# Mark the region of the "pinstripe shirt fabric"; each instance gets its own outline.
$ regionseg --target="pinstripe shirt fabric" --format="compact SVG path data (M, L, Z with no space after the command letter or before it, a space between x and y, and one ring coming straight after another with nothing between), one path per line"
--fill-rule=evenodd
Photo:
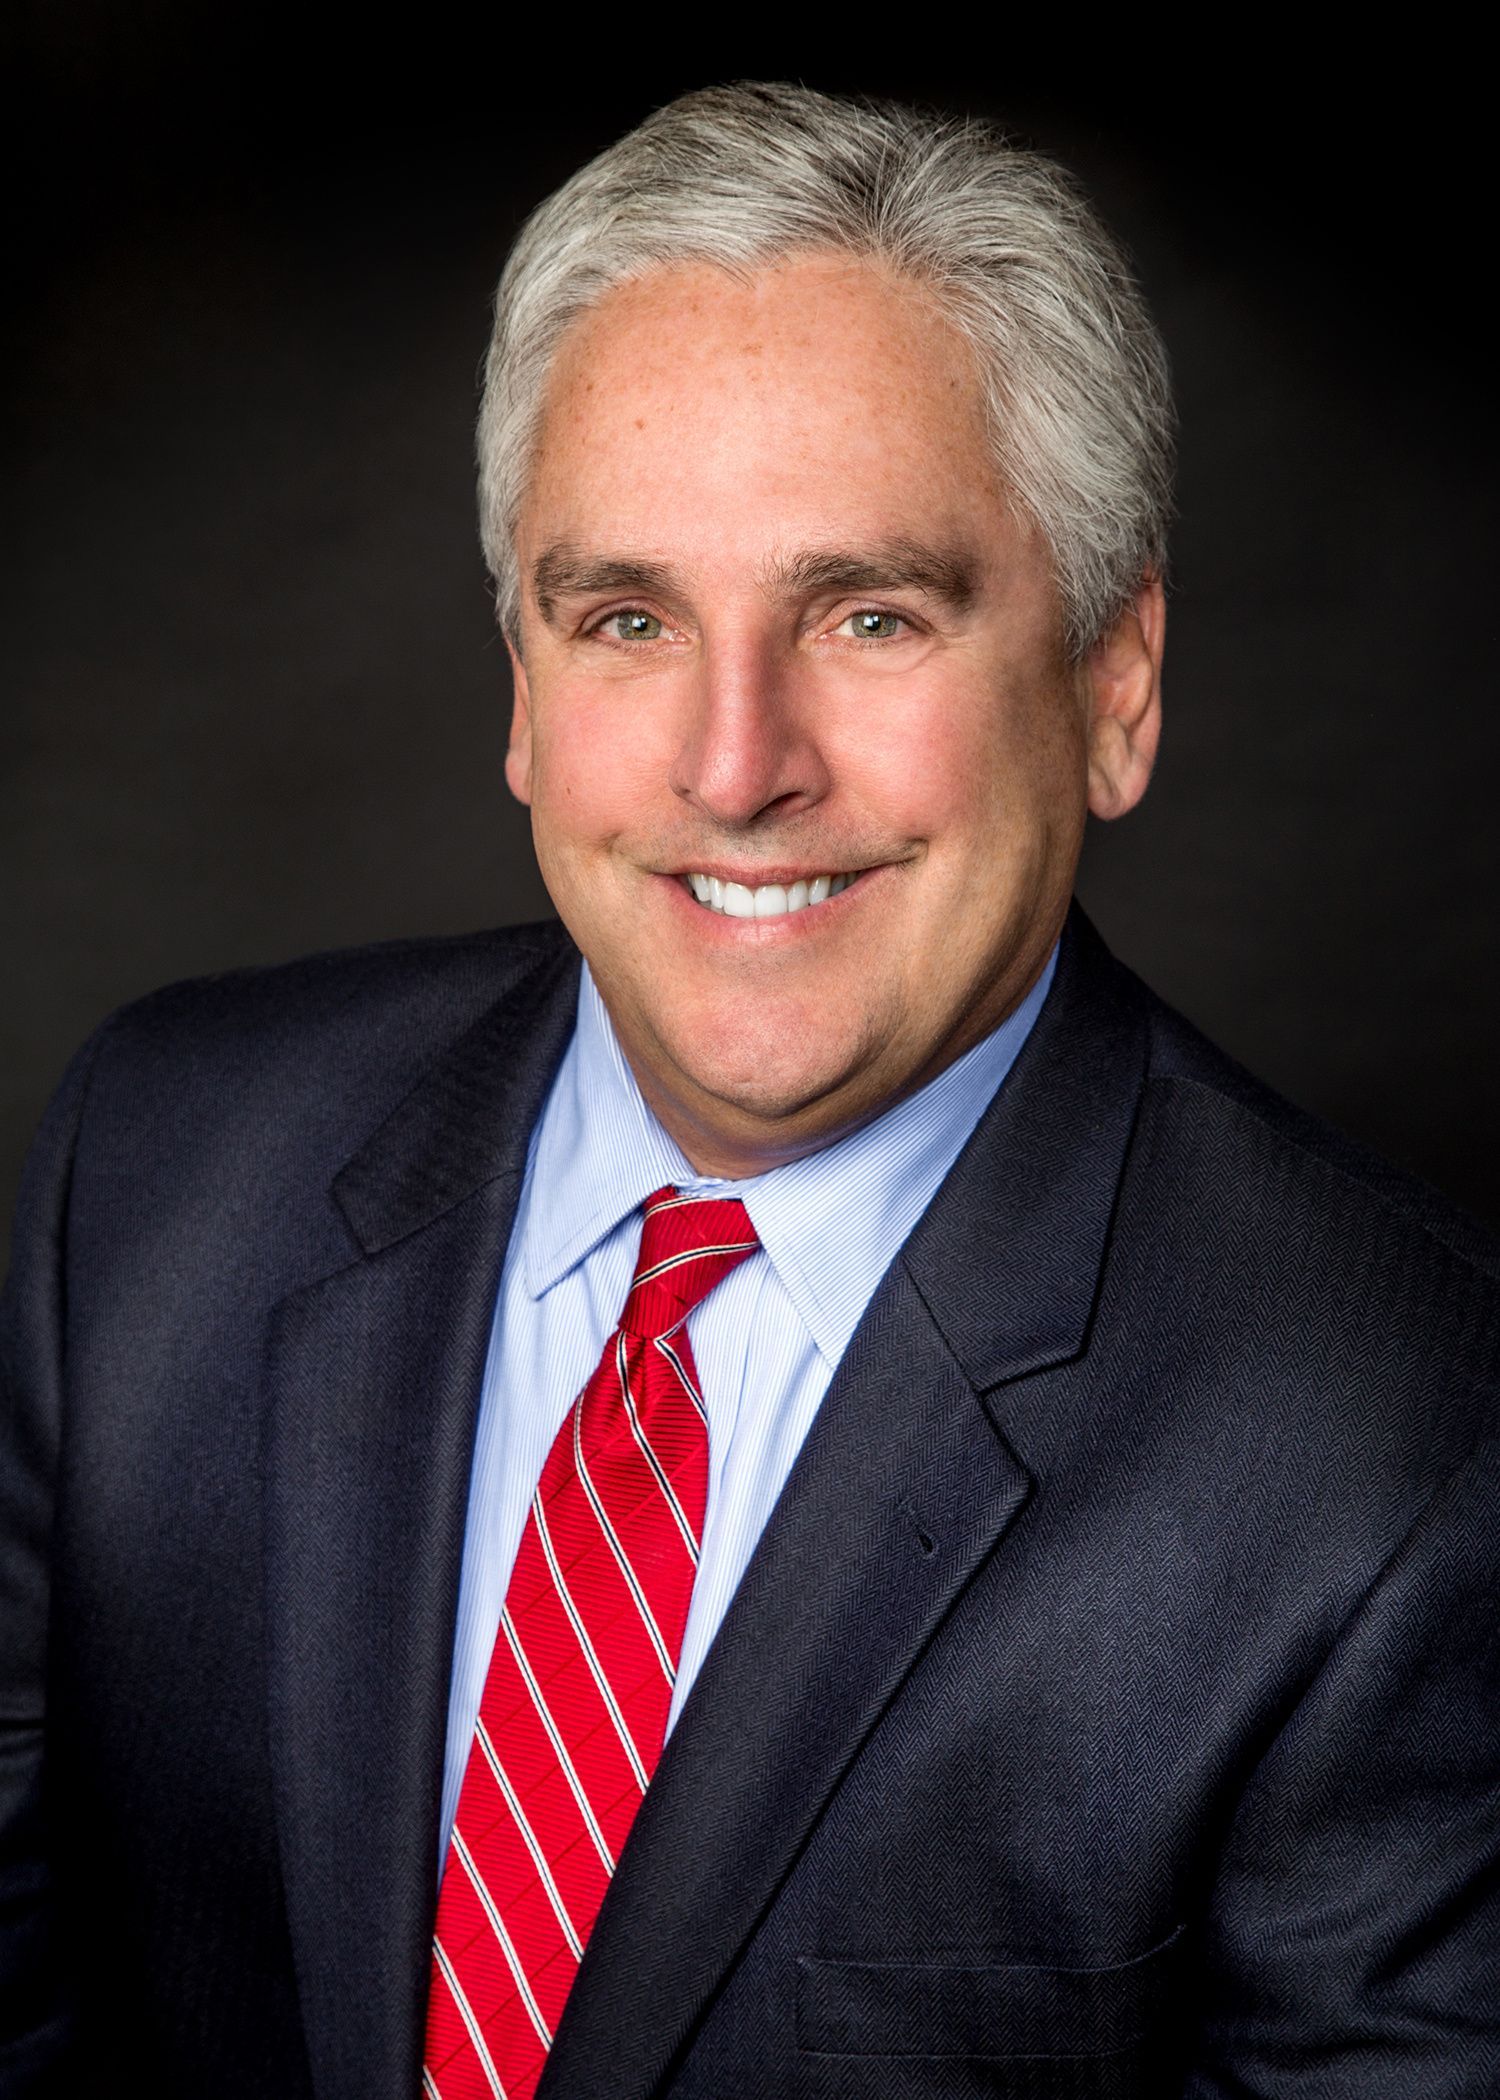
M535 1131L497 1300L483 1385L472 1469L448 1718L440 1838L441 1870L502 1606L531 1497L553 1439L615 1328L633 1272L641 1231L639 1207L646 1194L668 1183L696 1192L734 1194L745 1204L762 1244L689 1316L688 1329L709 1416L710 1472L704 1537L667 1730L674 1724L833 1375L870 1298L1009 1071L1045 1001L1056 963L1055 951L1033 990L1005 1023L916 1093L849 1138L759 1177L727 1183L698 1176L645 1104L584 964L576 1030Z

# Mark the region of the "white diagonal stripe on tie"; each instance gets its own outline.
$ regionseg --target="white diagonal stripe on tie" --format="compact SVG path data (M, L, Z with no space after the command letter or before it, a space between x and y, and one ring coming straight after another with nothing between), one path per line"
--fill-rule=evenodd
M544 2047L550 2049L553 2036L544 2019L516 1950L488 1888L479 1872L468 1847L455 1823L452 1835L452 1843L499 1943L534 2028Z
M533 1519L553 1583L597 1688L609 1714L617 1735L642 1792L648 1783L648 1776L623 1715L572 1597L556 1555L539 1490L533 1501Z
M667 1257L636 1276L631 1284L631 1294L665 1274L686 1264L716 1256L752 1251L760 1245L758 1239L693 1248Z
M435 1959L466 2027L482 2068L496 2100L509 2100L505 2089L500 2080L481 2030L440 1940L435 1937L433 1944Z
M653 1645L668 1684L675 1684L675 1666L629 1560L625 1553L596 1489L583 1454L579 1424L580 1410L575 1410L574 1421L575 1466L589 1502L621 1573L630 1589L643 1624Z
M653 1345L671 1366L706 1427L708 1422L706 1405L695 1383L688 1373L681 1358L672 1346L669 1337L654 1338Z
M482 1717L476 1721L476 1739L533 1861L558 1921L575 1959L581 1960L583 1948L541 1847L502 1764Z
M507 1606L502 1609L501 1625L511 1650L583 1819L606 1871L612 1876L615 1870L615 1862L548 1707L544 1696L526 1657Z
M630 1382L625 1338L622 1333L617 1340L617 1371L633 1435L658 1484L676 1523L687 1551L695 1567L699 1559L699 1545L675 1492L644 1431Z
M689 1207L723 1199L707 1198L699 1194L680 1194L643 1207L642 1212L643 1219L648 1218L673 1209Z

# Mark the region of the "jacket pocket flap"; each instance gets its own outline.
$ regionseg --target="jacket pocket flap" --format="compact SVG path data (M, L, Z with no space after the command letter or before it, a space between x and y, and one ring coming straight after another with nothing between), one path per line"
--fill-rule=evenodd
M990 2058L1114 2054L1141 2042L1158 2021L1178 1968L1182 1930L1158 1946L1124 1964L1102 1968L869 1960L853 1961L803 1956L798 1959L798 2046L819 2053Z

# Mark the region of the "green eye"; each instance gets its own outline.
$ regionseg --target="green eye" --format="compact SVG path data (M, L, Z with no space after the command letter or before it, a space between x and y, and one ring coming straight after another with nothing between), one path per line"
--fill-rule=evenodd
M854 634L863 639L887 639L895 637L900 623L897 616L888 612L867 610L851 616L851 624Z
M659 638L663 631L663 623L655 616L643 611L631 610L612 616L609 623L618 639L629 641L649 641Z

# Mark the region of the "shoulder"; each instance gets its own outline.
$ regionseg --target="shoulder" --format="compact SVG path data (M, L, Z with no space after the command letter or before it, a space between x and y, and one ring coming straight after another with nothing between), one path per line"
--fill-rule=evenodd
M1245 1492L1257 1469L1299 1479L1306 1522L1327 1529L1365 1520L1388 1544L1444 1480L1500 1428L1500 1244L1488 1229L1436 1191L1264 1086L1153 995L1138 987L1148 1040L1145 1077L1119 1203L1105 1314L1132 1359L1130 1375L1166 1394L1190 1395L1211 1437L1225 1437Z
M408 1051L419 1059L461 1030L530 971L574 952L556 921L452 936L396 940L307 956L272 966L239 969L170 984L116 1011L99 1032L113 1051L192 1062L206 1056L231 1066L241 1059L259 1064L266 1054L300 1056L317 1043L390 1060Z
M1149 1041L1142 1121L1182 1174L1195 1162L1200 1173L1218 1176L1222 1204L1269 1227L1277 1218L1289 1227L1299 1216L1316 1223L1332 1252L1344 1233L1360 1244L1373 1236L1405 1244L1412 1258L1442 1265L1452 1259L1500 1282L1500 1235L1420 1178L1285 1098L1220 1049L1164 1001L1133 979L1145 1015ZM1199 1223L1213 1235L1212 1212Z
M145 996L110 1015L86 1050L93 1070L92 1089L113 1093L146 1085L171 1088L179 1114L201 1104L221 1120L243 1096L260 1103L273 1096L283 1109L326 1092L351 1107L359 1094L394 1096L452 1042L533 971L574 955L566 935L554 921L458 936L391 941L177 982Z
M1014 1382L993 1404L1006 1435L1063 1510L1087 1506L1099 1483L1139 1515L1139 1538L1189 1560L1212 1595L1261 1597L1266 1617L1334 1629L1467 1466L1491 1467L1500 1413L1500 1253L1493 1235L1435 1191L1288 1102L1245 1071L1119 965L1098 952L1079 961L1092 1039L1108 1041L1116 1087L1131 1103L1117 1153L1104 1107L1071 1091L1074 1158L1048 1151L1053 1180L1077 1179L1076 1153L1088 1151L1109 1184L1109 1215L1079 1348L1053 1379ZM1046 1072L1086 1041L1076 1029L1052 1045ZM996 1292L1001 1304L1014 1286L1008 1271Z
M47 1122L61 1126L66 1105L74 1212L145 1240L191 1220L326 1209L326 1186L353 1150L393 1112L443 1056L539 971L565 971L577 954L559 925L543 924L456 937L397 941L171 984L112 1014L77 1056Z

